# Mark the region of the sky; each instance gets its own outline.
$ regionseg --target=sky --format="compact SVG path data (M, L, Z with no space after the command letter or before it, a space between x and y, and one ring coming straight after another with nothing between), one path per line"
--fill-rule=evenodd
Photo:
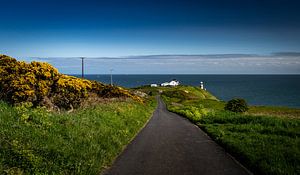
M81 72L79 57L86 57L86 73L95 74L109 73L110 68L117 74L255 74L300 74L300 1L293 0L166 0L49 0L0 0L1 7L0 14L0 54L9 55L21 60L32 61L46 61L57 66L61 73L76 74Z

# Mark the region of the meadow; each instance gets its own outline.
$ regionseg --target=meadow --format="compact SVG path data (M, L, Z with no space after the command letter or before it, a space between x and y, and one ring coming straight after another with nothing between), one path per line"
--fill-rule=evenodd
M71 113L63 112L59 113L55 112L50 112L43 108L29 108L22 106L14 107L4 102L0 102L0 174L84 174L91 175L100 173L112 164L113 160L121 153L124 148L135 136L150 118L156 105L155 101L151 100L144 104L136 102L132 100L112 100L112 101L101 103L90 107L77 109Z
M281 175L286 174L293 175L300 174L300 117L299 119L300 109L294 109L283 107L255 106L250 106L246 113L236 113L224 110L225 102L219 100L208 92L197 87L180 86L178 87L168 87L155 89L147 87L141 88L146 92L150 92L155 94L160 90L163 98L166 103L169 110L185 117L200 127L213 139L251 171L255 174Z

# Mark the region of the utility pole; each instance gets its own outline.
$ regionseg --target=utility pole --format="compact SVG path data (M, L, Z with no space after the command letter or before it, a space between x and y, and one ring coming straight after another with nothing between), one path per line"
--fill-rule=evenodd
M82 78L84 78L84 57L81 57L82 63Z
M111 84L110 82L111 86L113 86L113 84L112 73L113 69L110 69L110 74Z

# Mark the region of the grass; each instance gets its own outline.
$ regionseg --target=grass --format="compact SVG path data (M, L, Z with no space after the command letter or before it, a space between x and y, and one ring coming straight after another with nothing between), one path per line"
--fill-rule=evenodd
M187 97L179 98L173 95L177 93L168 92L162 95L164 100L167 104L168 109L185 117L199 126L213 138L217 142L221 145L247 167L255 174L264 174L281 175L286 174L293 175L300 174L300 128L299 109L294 109L282 107L250 106L250 110L244 114L237 114L232 112L224 111L224 102L205 97L199 98L200 96L195 98ZM202 93L202 89L198 92Z
M265 116L250 116L228 112L218 112L218 113L206 115L197 123L202 128L215 140L228 150L236 157L240 160L256 174L300 174L300 131L300 120L294 119Z
M164 96L165 93L165 96L175 98L180 101L184 99L184 100L188 99L192 100L199 99L210 99L217 100L216 97L215 97L208 92L200 89L199 87L194 87L190 86L178 85L180 86L172 87L156 87L144 86L136 88L134 89L153 95L158 95L160 91Z
M64 113L61 114L49 112L42 108L30 109L23 107L12 107L4 102L0 102L0 174L92 174L98 174L108 167L116 157L146 123L150 117L155 107L155 103L153 101L146 104L142 104L131 101L116 101L114 102L104 103L84 109L80 109L70 114Z
M300 118L300 109L296 109L285 107L281 107L263 106L251 106L249 111L248 112L249 114L256 115L267 115L280 117L289 118Z

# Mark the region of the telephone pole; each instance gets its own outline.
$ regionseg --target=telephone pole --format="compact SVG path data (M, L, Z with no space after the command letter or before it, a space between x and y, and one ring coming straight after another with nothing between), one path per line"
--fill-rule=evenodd
M81 57L82 63L82 78L84 78L84 57Z
M113 86L113 84L112 73L113 69L110 69L110 74L111 84L110 82L111 86Z

